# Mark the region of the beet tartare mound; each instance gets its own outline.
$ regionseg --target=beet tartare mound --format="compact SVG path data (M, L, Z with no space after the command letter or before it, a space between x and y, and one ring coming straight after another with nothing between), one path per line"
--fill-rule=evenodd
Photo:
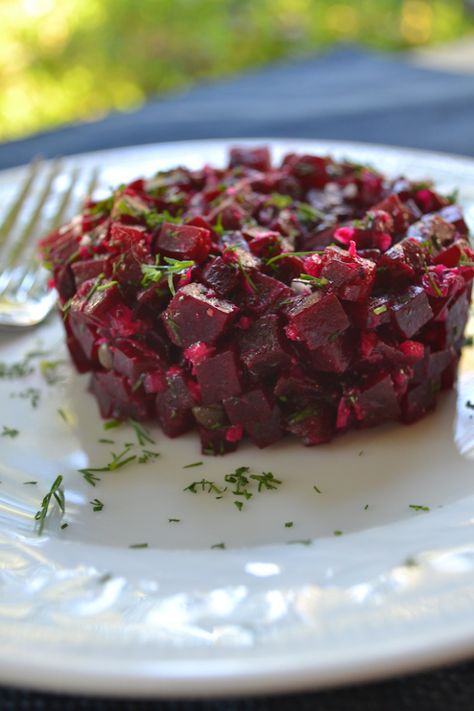
M87 202L81 215L40 242L44 261L51 268L64 320L69 351L78 372L91 371L90 391L96 396L103 418L156 420L171 438L197 427L204 454L221 454L234 450L245 435L262 448L291 432L307 446L327 442L338 432L376 425L388 420L415 421L434 408L439 390L453 387L469 308L474 262L467 226L454 196L441 196L430 182L416 183L405 178L388 179L371 167L314 155L288 154L277 168L272 166L268 148L231 148L228 168L192 170L180 167L120 186L108 199Z

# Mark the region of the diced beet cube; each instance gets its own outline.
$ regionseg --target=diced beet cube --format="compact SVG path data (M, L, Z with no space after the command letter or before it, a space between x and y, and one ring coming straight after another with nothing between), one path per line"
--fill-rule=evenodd
M320 276L328 280L340 299L351 301L360 301L365 299L371 291L376 273L376 266L374 262L357 256L352 257L343 249L336 247L328 247L323 256L323 262Z
M220 256L215 258L207 264L203 271L202 276L203 280L207 286L214 290L219 297L224 297L238 286L240 280L240 276L237 264L225 260Z
M145 375L146 371L150 371L159 369L164 370L167 366L166 361L157 353L149 349L137 342L129 340L116 340L110 347L112 358L113 369L128 378L134 383L138 382L141 377Z
M439 379L434 379L424 380L419 384L409 390L405 396L402 405L402 418L404 422L411 423L419 419L430 411L434 409L436 402L436 397L440 387Z
M169 302L170 294L167 282L164 280L163 285L158 284L154 284L138 292L136 298L136 305L134 310L134 314L138 319L143 318L150 318L154 320Z
M254 313L260 315L279 304L287 298L294 296L294 292L283 283L263 273L253 270L248 272L246 284L246 292L243 301L243 306Z
M354 409L356 418L361 426L372 426L384 421L398 418L400 414L400 408L393 382L390 375L381 375L376 381L362 387L357 395Z
M325 294L319 290L306 297L302 297L290 310L288 319L289 323L286 329L287 336L292 340L302 341L311 350L326 345L349 327L349 320L337 297L333 294Z
M463 292L453 305L449 307L445 323L446 335L446 345L449 346L459 347L462 341L465 326L467 321L469 310L469 300L466 292Z
M393 220L394 229L396 233L404 233L407 229L412 220L410 212L406 205L402 202L397 194L391 194L372 208L375 211L381 210L389 214Z
M432 213L447 205L447 200L431 189L424 187L415 191L414 198L417 204L424 213Z
M439 252L433 260L435 264L441 264L449 268L457 267L462 261L473 261L470 258L471 253L469 243L464 240L458 240L451 245Z
M71 307L71 312L75 311L78 306L87 322L98 326L101 325L104 316L110 312L112 308L124 302L119 287L111 282L106 282L102 285L97 283L95 278L83 283L73 300ZM76 306L77 299L79 300Z
M387 295L381 296L369 297L367 301L357 302L345 302L345 308L350 317L351 321L363 331L370 330L374 330L385 324L390 324L390 310L389 312L390 301Z
M97 355L98 347L97 343L98 337L96 328L87 324L80 310L75 310L71 307L68 318L68 325L72 334L88 360L91 362L97 362Z
M223 335L239 312L239 308L230 302L218 299L207 289L202 285L193 283L179 289L162 316L163 322L169 337L176 346L188 347L199 340L211 346Z
M426 215L418 222L411 225L407 233L409 238L413 238L423 242L430 242L432 254L436 254L452 242L455 232L455 227L450 223L445 220L439 215L431 215Z
M66 343L72 360L76 368L79 373L84 373L89 371L92 367L92 363L88 359L85 354L82 348L74 336L70 334L67 338Z
M190 410L179 410L170 402L165 398L159 396L159 404L156 409L158 420L164 433L171 438L177 437L191 429L193 422L192 416Z
M290 372L281 376L278 380L274 388L274 393L279 403L284 407L288 406L290 410L294 410L295 405L299 406L304 402L325 398L332 399L332 386L327 382L322 383L319 379L309 376L298 368L293 368Z
M41 254L44 260L54 265L63 265L69 263L74 254L78 252L79 246L81 239L81 230L77 223L72 222L71 224L53 232L45 238L40 241L39 246Z
M71 267L68 264L67 266L55 267L53 271L53 278L54 286L58 292L60 299L64 302L68 300L74 296L76 289L76 285Z
M304 189L316 188L321 189L329 181L328 167L331 161L326 158L308 155L300 155L289 159L288 163L291 167L292 174L299 180Z
M110 409L108 417L123 419L130 417L139 420L143 420L149 418L151 414L151 402L142 396L138 396L134 393L131 385L126 378L111 371L93 373L91 377L90 389L96 395L101 403L101 397L103 401L101 408Z
M120 255L114 263L113 274L113 278L119 282L122 286L133 286L140 283L142 278L142 265L151 262L150 242L151 237L143 228L130 226L119 223L113 223L111 229L110 247L115 247L120 249Z
M230 154L229 167L232 168L239 166L243 166L257 170L262 172L267 171L271 168L271 158L269 149L266 147L259 147L253 148L241 146L235 146L230 148Z
M284 344L284 339L277 314L268 314L256 320L248 330L242 332L239 339L241 358L251 373L260 379L270 376L288 367L291 363L291 357Z
M394 245L381 256L378 265L378 271L381 276L385 274L390 278L402 282L412 282L416 274L421 274L425 266L428 253L428 250L411 238L407 238Z
M113 222L111 226L109 244L112 246L120 248L122 252L127 249L130 249L137 245L141 250L145 245L149 248L150 242L150 236L147 232L145 227L134 225L127 225L120 222Z
M273 405L262 389L258 388L236 397L227 398L223 403L227 414L232 424L241 425L255 443L262 448L280 439L282 435L280 411L277 406Z
M431 353L428 357L428 363L427 370L428 378L435 379L441 376L444 371L448 368L451 363L457 359L456 353L453 348L448 348L441 351Z
M206 429L205 427L199 426L199 432L201 443L201 450L203 454L214 456L221 455L235 451L239 441L229 441L226 435L227 435L228 427L224 427L216 429Z
M347 330L324 345L309 352L309 360L311 367L317 371L330 372L340 375L346 371L349 367L354 358L355 352L355 339L353 334Z
M144 389L147 394L155 394L161 392L165 390L167 386L166 379L166 373L162 370L156 370L144 374L143 383Z
M97 259L92 259L83 261L79 261L72 264L71 267L74 278L76 289L84 282L96 278L102 274L109 274L110 268L110 258L108 257Z
M335 430L335 418L334 411L322 402L310 403L306 405L301 409L292 413L286 420L285 429L300 438L305 446L311 446L327 442L331 440Z
M439 214L445 222L452 224L460 235L467 238L469 234L469 229L465 221L461 207L458 205L452 204L454 205L449 205L441 209Z
M238 361L235 353L232 349L228 349L202 360L195 365L195 372L197 380L201 390L202 401L204 405L208 405L221 402L225 398L235 395L239 395L241 391L241 385L239 373Z
M164 256L174 258L180 260L192 260L198 264L203 262L207 257L209 253L211 245L211 239L209 230L190 225L179 225L163 222L156 238L155 247L155 251Z
M433 317L433 312L431 308L425 292L421 287L414 286L410 286L402 295L393 300L390 309L392 322L404 338L411 338Z
M165 377L167 387L156 395L156 412L159 420L164 432L170 437L174 437L188 430L192 425L193 420L191 411L192 407L196 404L190 391L183 372L178 367L173 367L168 370Z

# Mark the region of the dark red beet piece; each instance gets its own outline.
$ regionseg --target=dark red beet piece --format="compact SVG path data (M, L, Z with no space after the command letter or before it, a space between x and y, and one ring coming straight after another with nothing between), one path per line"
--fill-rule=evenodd
M261 378L274 375L291 365L291 356L286 345L277 314L268 314L256 320L248 330L242 332L239 338L239 343L242 360L252 375Z
M383 375L378 377L375 381L363 386L358 393L354 406L355 414L360 426L372 426L384 421L398 418L400 414L400 407L392 379L389 375Z
M151 371L159 369L165 370L167 366L166 362L158 353L147 348L137 342L129 340L117 340L110 346L110 350L112 358L112 366L114 370L130 379L133 383L137 383L141 377L145 375L146 371Z
M294 292L283 283L272 277L255 270L249 270L245 277L245 295L241 306L258 315L274 308L278 308L279 304L286 299L294 296Z
M345 331L326 344L316 349L309 352L308 360L311 365L316 371L329 372L335 373L339 375L343 374L349 367L354 358L356 351L356 340L354 334L349 331Z
M333 294L328 294L318 291L306 297L303 297L290 307L286 332L287 336L292 340L303 342L311 351L327 344L349 327L349 320L337 297Z
M162 315L163 322L170 339L176 346L187 347L199 341L212 345L224 334L240 310L236 305L224 300L220 300L201 284L189 284L178 291Z
M432 318L433 314L432 310L425 292L421 287L414 286L410 286L406 291L392 302L390 309L392 322L404 338L411 338Z
M285 429L300 438L305 446L311 446L330 441L334 433L335 427L335 416L334 411L322 402L314 402L305 405L302 409L292 413L286 420Z
M252 148L236 146L230 149L230 154L229 167L232 168L239 166L243 166L255 169L261 171L268 171L271 167L271 159L269 150L265 147Z
M280 439L282 435L280 411L277 406L273 405L262 389L258 388L240 396L228 398L223 403L227 414L232 424L241 425L257 446L263 448Z
M215 291L219 297L224 297L236 288L240 281L240 275L236 264L225 260L219 256L208 263L204 269L202 275L203 280L206 285Z
M171 437L175 437L187 431L192 425L193 420L192 415L192 408L195 403L183 373L179 368L174 367L169 369L165 376L166 388L156 395L156 411L158 419L165 434Z
M211 245L210 233L209 230L194 226L188 225L178 225L164 222L161 227L156 239L155 246L155 252L167 257L174 258L180 260L192 260L199 264L205 261L209 253Z
M240 394L241 390L241 384L238 360L234 350L228 349L207 358L196 364L194 370L201 392L202 401L204 405L209 405L220 402L224 399L231 396Z

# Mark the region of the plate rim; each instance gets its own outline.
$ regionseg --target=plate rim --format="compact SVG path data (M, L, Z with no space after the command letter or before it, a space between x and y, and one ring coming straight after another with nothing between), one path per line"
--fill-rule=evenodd
M201 675L185 677L178 675L161 676L156 669L143 676L135 673L129 677L100 673L63 671L58 679L56 670L47 675L48 664L22 670L22 663L3 661L0 671L0 678L6 684L19 683L21 687L60 692L83 693L110 696L165 698L191 697L204 692L209 698L221 695L246 696L258 693L281 693L285 691L312 690L374 680L427 669L431 666L459 661L474 652L474 625L463 636L442 642L433 649L430 643L421 641L409 651L393 649L391 653L379 656L362 655L354 662L328 668L308 663L301 668L275 676L271 669L271 656L268 670L264 672L245 669L237 676L233 673L221 674L217 677ZM473 157L413 148L344 140L284 138L272 137L260 138L236 138L204 139L157 142L86 152L65 156L65 161L88 160L102 156L107 157L133 150L156 151L162 146L210 144L224 146L235 144L274 144L327 145L327 149L344 147L406 153L432 159L448 159L474 167ZM0 176L22 170L25 166L15 166L0 171ZM241 686L245 680L245 689Z

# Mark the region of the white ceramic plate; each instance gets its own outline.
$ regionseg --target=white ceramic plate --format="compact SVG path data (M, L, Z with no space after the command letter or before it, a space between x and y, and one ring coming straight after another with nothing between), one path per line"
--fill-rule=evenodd
M65 381L48 386L37 372L19 380L0 379L0 425L19 429L17 438L0 437L0 683L110 695L197 696L312 688L404 672L460 658L474 650L474 412L464 405L474 394L474 359L468 350L464 356L458 391L442 396L437 412L414 426L392 425L339 437L332 444L308 449L289 439L262 451L249 445L224 458L202 458L194 434L171 441L155 429L157 461L106 473L94 489L76 471L83 467L104 465L134 434L129 427L104 432L85 378L76 376L68 365L59 367ZM371 162L393 175L403 172L416 179L434 175L441 189L459 188L472 222L474 201L474 161L407 150L351 144L270 140L276 159L288 150L321 151ZM87 167L101 165L105 186L180 163L196 167L206 161L222 165L229 141L205 141L147 146L79 156L66 161ZM182 491L188 484L203 477L218 482L238 466L250 466L255 472L270 471L283 482L279 490L255 495L240 513L228 494L217 500L209 494ZM65 358L61 324L56 316L32 335L0 336L0 361L13 362L40 345L53 353L47 359ZM41 537L34 533L33 516L57 474L64 475L67 529L53 515ZM9 199L23 170L0 173L0 204ZM38 387L42 394L36 409L20 393ZM97 497L105 506L96 513L89 502ZM205 459L204 466L184 470L186 464ZM429 512L412 510L411 504L431 507ZM103 437L115 439L115 446L97 442ZM128 546L147 542L147 549ZM223 542L225 550L210 547Z

